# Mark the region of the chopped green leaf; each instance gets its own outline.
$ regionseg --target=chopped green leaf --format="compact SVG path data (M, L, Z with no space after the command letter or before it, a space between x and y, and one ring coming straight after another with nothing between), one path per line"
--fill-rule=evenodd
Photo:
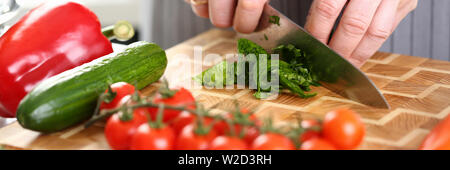
M264 54L268 55L268 52L263 48L257 44L247 39L246 39L243 38L238 40L238 52L241 54L246 55L253 54L257 56L261 55L259 54Z
M273 53L280 54L279 69L275 70L268 64L267 75L270 75L270 71L278 71L280 83L276 88L288 89L295 94L302 98L307 98L315 96L317 93L305 93L311 91L310 86L318 86L320 85L316 78L311 73L311 68L308 64L306 58L306 54L301 50L290 44L282 45L272 49ZM238 62L230 63L225 61L203 72L202 74L192 78L206 86L229 85L237 83L237 77L245 76L247 85L249 82L249 70L258 71L259 73L259 64L256 64L253 68L249 68L248 62ZM265 54L269 56L269 53L263 48L257 44L247 39L240 39L238 42L238 51L245 56L252 54L258 56L261 54ZM257 86L254 96L259 99L263 99L270 96L270 89L264 89L260 87L267 87L259 81L259 74L257 77L252 79ZM244 64L245 70L240 70L236 68L241 68L242 64ZM228 70L234 69L234 75L232 75ZM223 75L223 79L216 77L216 75ZM226 79L227 76L233 76L231 80ZM273 60L269 58L267 62L269 63Z
M235 68L234 63L230 63L226 61L224 61L206 70L200 75L193 77L193 80L205 86L212 87L219 87L224 86L231 85L235 84L235 79L227 79L227 77L234 76L231 71L231 70ZM217 76L222 76L220 77L215 77Z
M244 55L246 56L250 54L252 54L256 56L258 60L258 56L262 55L266 55L270 57L269 53L263 48L259 45L247 39L239 39L238 42L238 49L239 53ZM260 75L256 75L256 78L252 78L251 80L255 81L257 81L252 83L257 85L257 92L254 96L259 99L267 98L269 96L265 95L264 95L260 92L266 92L267 90L262 89L261 86L263 86L259 80ZM257 64L252 68L248 68L250 67L246 62L246 72L244 73L240 73L238 72L236 76L240 76L245 75L247 79L250 79L249 75L248 71L252 70L258 72L259 74L259 64ZM269 66L267 70L269 73L270 71L270 58L267 64ZM246 80L246 81L250 81L250 80ZM259 63L260 61L257 61Z
M265 33L264 36L265 40L268 40L268 37Z
M269 22L277 25L280 26L280 17L278 16L270 16L269 18Z

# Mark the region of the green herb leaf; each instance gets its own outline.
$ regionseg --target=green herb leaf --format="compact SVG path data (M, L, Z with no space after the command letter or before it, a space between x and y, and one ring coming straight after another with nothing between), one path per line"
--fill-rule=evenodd
M304 93L310 91L311 91L310 85L316 86L320 85L315 77L311 74L310 70L312 70L309 66L306 59L306 54L301 50L290 44L278 46L272 50L274 54L280 54L279 68L275 70L271 68L271 61L269 53L259 45L247 39L240 39L238 42L238 52L246 56L253 54L258 58L259 55L264 54L268 56L268 61L267 76L269 76L272 71L277 71L280 77L280 84L276 87L277 89L282 88L288 89L293 93L297 94L299 97L306 98L312 97L316 95L316 93ZM237 84L237 77L245 76L247 85L250 81L257 81L253 84L257 84L257 88L254 96L259 99L269 98L271 89L264 89L260 87L268 87L263 85L259 80L260 75L250 78L249 73L250 70L259 72L259 63L250 68L248 62L236 62L232 63L225 61L205 71L200 75L193 78L196 81L206 86L228 85ZM230 71L234 69L234 76ZM242 64L245 69L243 70L237 68L242 68ZM221 77L215 77L218 75L224 75ZM226 79L226 78L232 76L233 78ZM268 78L270 82L270 77L268 77Z
M224 61L206 70L200 75L193 77L193 80L205 86L212 87L217 87L231 85L235 84L235 79L233 78L227 79L227 77L234 76L231 71L234 67L234 63L226 62L228 61Z
M278 24L276 25L280 26L280 17L278 16L270 16L269 18L269 22L274 24Z

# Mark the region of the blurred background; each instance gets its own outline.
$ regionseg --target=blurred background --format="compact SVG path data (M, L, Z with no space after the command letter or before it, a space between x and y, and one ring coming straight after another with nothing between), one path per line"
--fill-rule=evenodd
M137 29L136 37L131 41L144 40L156 42L166 49L176 44L192 37L212 27L208 19L197 18L192 12L190 6L182 0L74 0L87 6L97 14L104 26L113 24L117 20L124 19L130 21ZM418 8L405 19L391 37L379 51L383 51L430 58L441 60L450 60L450 0L419 0ZM272 0L271 3L278 9L282 11L299 24L303 25L305 21L305 17L309 9L309 6L312 0ZM6 24L12 25L22 14L41 3L50 0L16 0L21 7L17 16Z

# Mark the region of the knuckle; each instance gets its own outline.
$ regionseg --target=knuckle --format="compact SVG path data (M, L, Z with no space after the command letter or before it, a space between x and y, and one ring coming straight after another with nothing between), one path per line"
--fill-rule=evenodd
M361 17L349 17L342 20L342 26L345 32L351 35L361 35L365 34L366 31L369 26L369 22ZM357 16L362 16L360 15L354 15Z
M339 14L340 10L336 1L334 0L318 0L316 7L316 12L317 10L318 14L324 17L329 18L337 17Z
M384 41L389 38L389 37L391 33L390 31L385 29L379 28L373 28L368 30L367 34L371 39L379 41Z
M262 5L263 4L267 1L265 0L240 0L242 1L241 6L243 10L253 11L256 10L260 9Z

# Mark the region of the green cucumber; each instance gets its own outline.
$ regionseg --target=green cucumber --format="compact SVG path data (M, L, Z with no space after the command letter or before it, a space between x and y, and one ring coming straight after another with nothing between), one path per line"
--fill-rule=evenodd
M165 71L167 64L167 60L165 51L155 44L146 42L138 42L128 46L126 50L117 54L111 54L97 59L93 61L62 73L41 82L21 100L17 112L17 119L21 126L27 129L43 132L53 132L62 130L77 124L90 118L94 112L99 95L107 89L108 85L117 82L126 82L136 85L139 90L154 82L159 80Z

